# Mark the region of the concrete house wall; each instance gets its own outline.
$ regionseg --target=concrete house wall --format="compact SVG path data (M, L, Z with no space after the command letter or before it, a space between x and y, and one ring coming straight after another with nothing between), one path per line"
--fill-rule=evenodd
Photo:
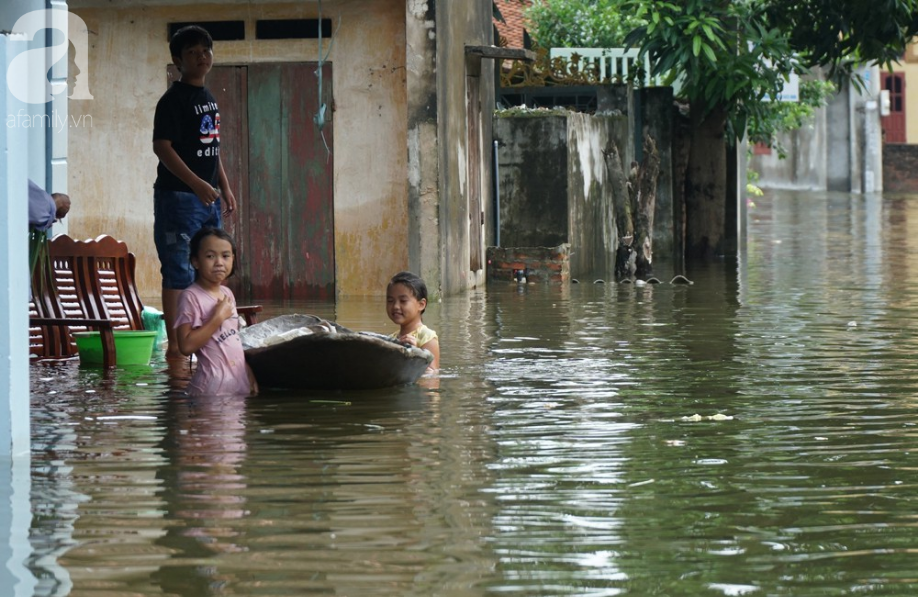
M328 60L333 67L334 117L334 234L337 296L383 294L386 280L397 270L410 269L420 272L434 292L457 292L482 282L482 274L468 270L468 189L463 186L467 149L465 44L490 44L490 0L456 2L409 0L340 0L323 3L323 18L331 19L337 33ZM74 202L70 218L70 235L83 238L105 233L124 239L138 256L138 281L142 293L155 301L161 285L153 239L152 187L157 161L152 152L152 118L156 102L167 86L166 68L170 61L166 28L170 22L228 20L245 20L246 40L215 42L215 65L238 65L265 62L316 62L319 55L318 40L255 40L254 22L263 18L318 18L318 2L279 3L237 0L189 3L172 0L71 0L69 9L84 19L91 34L90 53L92 101L70 101L71 121L85 123L69 129L69 190ZM493 84L485 63L481 90L482 114L490 115ZM490 139L490 117L482 119L482 139ZM481 156L482 175L488 178L489 153Z
M494 109L494 60L468 54L467 47L491 45L493 34L491 0L476 0L460 2L442 0L436 3L437 41L438 139L440 206L440 276L442 293L449 294L484 284L485 278L484 259L485 236L493 234L491 163L492 116ZM469 261L471 252L470 223L479 221L480 214L470 212L471 196L479 194L484 227L479 243L481 262L479 268L471 269ZM468 180L470 170L469 157L478 154L480 180L475 184ZM468 116L469 102L479 103L480 122L470 122ZM468 147L471 127L478 127L479 148ZM469 97L471 79L477 80L478 96Z

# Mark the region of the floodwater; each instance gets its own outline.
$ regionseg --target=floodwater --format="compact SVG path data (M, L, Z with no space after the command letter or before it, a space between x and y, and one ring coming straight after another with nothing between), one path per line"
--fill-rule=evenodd
M647 286L581 283L562 288L506 283L430 306L425 321L441 334L443 372L415 386L361 393L269 392L250 400L180 398L159 361L151 368L119 371L112 380L79 366L32 366L33 420L31 553L26 563L36 595L113 596L485 596L587 595L750 596L917 595L918 591L918 333L918 197L772 192L749 206L749 241L740 259L684 272L695 284ZM273 311L308 309L354 329L390 332L381 301L357 300L334 305L272 306Z

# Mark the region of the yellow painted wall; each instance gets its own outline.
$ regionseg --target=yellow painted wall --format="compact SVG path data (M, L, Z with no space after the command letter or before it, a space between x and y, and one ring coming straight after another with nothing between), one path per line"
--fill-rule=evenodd
M171 62L166 31L169 22L245 19L247 40L215 42L215 65L263 62L315 62L318 57L318 40L254 40L254 21L259 18L316 18L317 3L266 4L232 3L217 5L145 6L141 3L114 9L110 3L72 0L68 8L83 18L90 30L90 89L95 99L69 102L72 126L69 131L69 188L74 204L68 220L71 237L86 238L106 233L125 240L138 257L138 285L148 304L158 305L160 285L159 266L152 237L153 221L152 187L158 162L152 151L152 121L156 103L166 88L166 66ZM339 0L325 3L323 16L341 24L331 53L334 99L334 202L337 290L339 295L384 295L386 279L407 264L407 151L405 43L405 0Z
M912 43L908 48L906 54L906 61L902 64L898 65L894 70L905 72L906 89L906 142L912 144L918 143L918 43Z

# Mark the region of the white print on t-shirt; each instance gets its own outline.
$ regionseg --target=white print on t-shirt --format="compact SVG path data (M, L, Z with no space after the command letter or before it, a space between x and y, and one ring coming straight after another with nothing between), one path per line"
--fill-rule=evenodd
M195 106L195 113L199 115L204 114L208 112L215 111L218 109L216 101L211 101L206 103Z

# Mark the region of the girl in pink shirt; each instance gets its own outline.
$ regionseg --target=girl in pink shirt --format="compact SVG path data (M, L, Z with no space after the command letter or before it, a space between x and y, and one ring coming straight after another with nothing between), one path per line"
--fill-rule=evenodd
M258 392L257 384L245 358L239 331L239 317L235 307L234 294L222 283L233 273L236 254L235 244L231 236L222 229L204 227L190 241L190 261L196 272L195 282L181 293L175 324L179 350L184 355L196 354L197 367L186 391L192 396L251 395Z

